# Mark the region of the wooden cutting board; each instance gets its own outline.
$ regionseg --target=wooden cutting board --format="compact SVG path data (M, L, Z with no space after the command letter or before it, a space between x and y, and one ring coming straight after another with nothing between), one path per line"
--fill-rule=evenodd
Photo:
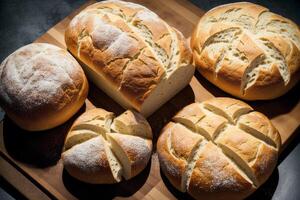
M100 107L114 112L118 114L125 111L109 97L90 83L90 90L88 99L84 107L71 119L63 125L48 131L41 133L28 133L20 129L7 118L0 124L0 174L11 183L27 197L33 199L47 199L51 198L64 199L90 198L95 197L99 199L120 199L124 198L133 199L173 199L180 198L187 199L189 197L176 191L160 173L158 158L154 148L154 151L151 162L143 172L132 180L113 185L87 185L75 180L64 171L60 157L64 139L68 129L76 117L86 110L95 107ZM295 88L283 97L271 101L249 102L255 109L263 113L269 117L280 132L282 138L282 142L285 147L295 133L299 132L300 116L299 83ZM170 119L175 113L183 107L195 101L202 101L210 98L214 96L230 96L207 82L197 71L190 84L177 95L151 116L148 119L154 131L154 144L156 141L160 130ZM171 25L180 30L186 37L190 37L192 31L199 19L205 12L186 0L133 0L144 5L154 11ZM35 41L50 43L65 48L64 37L65 28L73 17L84 8L94 1L89 1L77 10L56 25Z

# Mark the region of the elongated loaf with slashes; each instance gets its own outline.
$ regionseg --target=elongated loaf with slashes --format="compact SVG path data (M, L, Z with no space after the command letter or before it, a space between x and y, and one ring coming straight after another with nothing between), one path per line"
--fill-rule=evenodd
M192 56L191 52L182 34L170 26L154 13L143 6L127 2L119 1L102 1L88 7L77 15L70 23L65 33L65 39L67 47L74 56L84 64L84 69L92 81L116 101L124 107L137 110L145 116L148 116L156 110L189 83L194 73L194 68L191 64Z
M271 12L266 8L252 3L242 2L219 6L207 12L200 20L192 37L191 44L193 52L195 64L202 75L211 82L223 90L239 98L250 100L255 100L272 99L282 95L291 89L300 80L300 32L298 26L290 20Z
M267 180L276 166L278 154L281 144L281 139L279 134L267 117L260 113L255 111L248 105L238 100L227 98L216 98L200 103L194 103L185 107L173 117L173 121L166 125L158 139L157 148L161 169L174 187L183 192L187 192L196 199L212 199L216 200L223 199L243 199L253 192Z
M133 111L128 110L116 118L113 113L104 110L99 108L95 108L87 111L76 120L70 130L65 141L64 150L62 157L64 166L70 175L84 182L96 184L108 184L120 182L123 176L127 180L139 174L146 166L151 157L152 147L152 131L150 126L143 116Z
M24 129L31 131L39 131L49 129L64 123L76 113L84 103L88 93L88 82L82 69L79 64L67 51L56 46L44 43L33 43L20 48L7 57L0 65L0 104L10 118L19 126Z

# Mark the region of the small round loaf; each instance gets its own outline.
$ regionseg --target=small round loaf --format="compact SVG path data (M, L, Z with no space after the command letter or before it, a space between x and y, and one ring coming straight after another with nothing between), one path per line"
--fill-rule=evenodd
M219 6L207 12L200 20L193 34L191 41L195 65L203 76L221 89L239 98L249 100L261 100L272 99L281 96L292 88L300 80L300 31L297 25L290 20L271 12L267 8L251 3L243 2Z
M187 192L196 199L212 199L217 200L224 199L242 199L248 196L266 181L276 166L278 154L281 144L281 139L278 132L267 117L260 113L255 111L248 105L238 100L227 98L216 98L200 103L194 103L187 106L180 111L173 117L173 121L166 125L158 139L157 148L161 169L173 186L183 192Z
M87 111L83 114L75 121L66 138L62 158L64 166L70 175L86 183L99 184L110 184L122 181L122 176L127 180L137 175L146 167L148 162L151 157L152 147L152 131L150 126L146 120L138 113L128 110L116 118L113 113L104 110L99 108L95 108Z
M17 125L26 130L33 131L39 131L49 129L59 125L65 122L77 112L83 104L87 96L88 90L88 82L82 69L76 60L65 50L50 44L42 43L32 43L17 50L6 58L0 65L0 104L8 115Z

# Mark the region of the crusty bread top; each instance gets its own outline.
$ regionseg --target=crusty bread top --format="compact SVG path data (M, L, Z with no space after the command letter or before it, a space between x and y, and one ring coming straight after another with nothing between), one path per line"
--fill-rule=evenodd
M65 40L68 48L72 53L76 57L99 74L103 76L122 93L133 101L134 105L140 106L153 89L158 85L161 80L167 77L178 68L191 63L191 53L185 39L182 34L172 27L171 27L158 16L148 9L140 5L132 3L120 1L104 1L94 4L88 7L78 14L70 23L65 33Z
M152 139L152 130L150 125L144 117L140 114L132 110L128 110L116 117L113 113L100 108L95 108L86 111L86 112L76 119L71 128L66 138L65 143L65 150L67 150L78 143L81 143L85 141L80 140L73 143L69 145L68 143L71 137L81 135L87 134L93 136L102 135L106 140L106 133L121 133L125 135L131 135L136 136L147 139Z
M33 119L35 117L39 117L47 113L49 114L61 110L71 102L79 98L86 80L83 70L75 59L65 50L50 44L42 43L32 43L17 50L6 58L2 63L0 67L0 101L4 108L9 110L18 116L29 116Z
M177 113L173 118L174 122L170 122L163 130L158 142L157 148L162 168L173 185L182 191L187 191L196 198L202 193L204 199L215 199L220 199L217 195L227 194L228 199L236 199L239 191L242 195L248 195L256 188L266 181L274 169L281 144L280 136L278 132L267 117L260 113L255 111L248 105L241 101L229 98L215 98L201 103L194 103L187 106Z
M200 20L192 37L191 44L195 58L195 63L199 66L200 70L205 70L215 74L216 78L219 76L239 86L242 96L248 93L246 91L252 87L260 87L278 84L285 86L290 82L292 78L297 78L299 81L299 77L292 77L299 70L300 64L300 32L298 26L290 20L271 12L267 8L251 3L243 2L219 6L207 12Z

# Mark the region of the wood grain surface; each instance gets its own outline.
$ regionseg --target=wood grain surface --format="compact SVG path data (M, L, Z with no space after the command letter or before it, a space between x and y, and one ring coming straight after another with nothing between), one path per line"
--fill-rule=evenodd
M2 160L9 164L20 174L36 186L40 192L41 191L51 198L64 199L91 199L96 197L98 199L161 199L189 199L190 197L175 190L161 173L155 147L151 161L145 170L139 175L131 180L112 185L90 185L82 183L69 176L63 168L60 156L66 134L73 121L83 112L87 109L95 107L100 107L119 114L125 110L90 82L90 91L87 102L74 117L64 124L56 128L47 131L30 133L20 129L7 117L1 122L0 129L0 153L1 157L0 168L4 167ZM267 115L272 121L281 134L282 140L284 147L289 143L295 133L299 132L300 116L299 83L294 89L282 97L275 100L269 101L248 102L255 109ZM166 124L175 113L185 106L195 101L203 101L216 96L229 96L204 79L197 71L189 86L184 89L152 115L148 119L154 131L154 145L161 129ZM188 38L191 34L200 17L204 14L204 11L185 0L133 0L147 7L155 12L170 24L179 30ZM94 2L90 0L77 10L56 25L35 41L50 43L65 48L64 37L64 32L66 27L72 18L81 10ZM16 184L20 190L26 188L21 184ZM21 180L18 175L14 175L16 180Z

